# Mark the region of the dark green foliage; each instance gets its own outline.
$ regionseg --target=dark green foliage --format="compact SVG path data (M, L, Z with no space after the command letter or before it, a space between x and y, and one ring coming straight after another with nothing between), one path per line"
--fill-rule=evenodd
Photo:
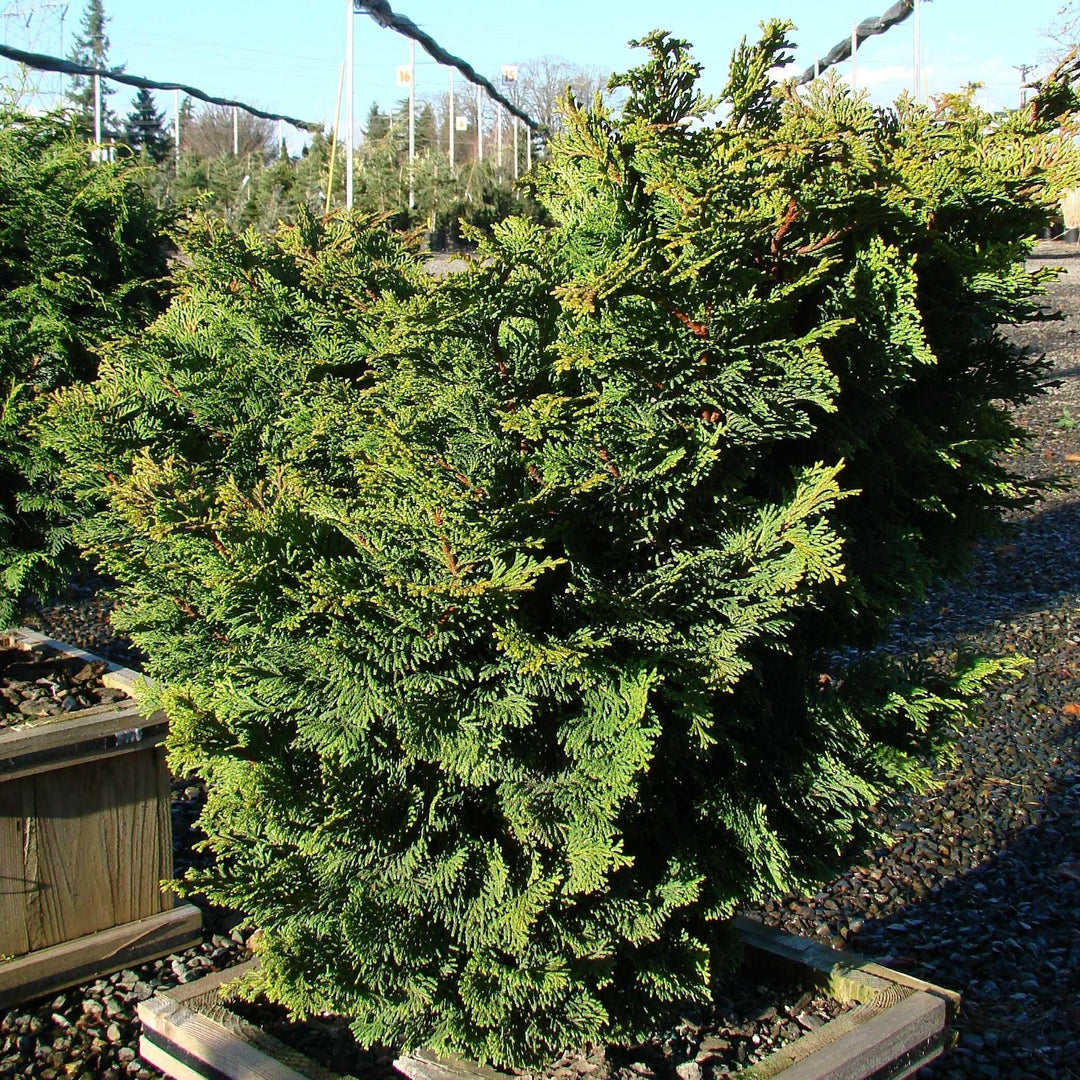
M159 164L166 160L173 151L173 140L165 130L164 113L157 111L152 92L142 87L135 96L132 108L125 121L125 138L129 147L136 152L144 151L152 162Z
M203 818L218 864L190 885L250 914L264 930L260 986L295 1009L348 1013L361 1040L433 1046L507 1064L534 1064L564 1045L648 1035L685 1001L705 999L730 960L723 926L739 904L817 880L869 835L870 808L888 791L925 781L987 678L1017 665L972 660L945 674L862 650L936 573L952 571L989 522L1033 496L998 461L1020 438L1001 405L1033 395L1042 366L1003 342L996 322L1029 316L1040 279L1022 270L1028 242L1060 184L1076 180L1071 131L1040 110L997 123L957 104L933 115L908 103L880 113L829 81L801 101L766 82L787 46L783 24L769 24L761 45L735 53L723 123L709 123L685 43L652 34L649 62L617 82L629 92L622 118L570 105L566 130L531 186L553 227L515 218L498 225L467 272L433 284L409 254L361 222L303 220L268 242L203 225L190 237L181 290L170 310L133 346L111 357L95 387L69 390L52 418L77 490L109 499L109 510L82 525L83 541L122 582L122 619L162 680L175 764L212 782ZM1055 85L1046 98L1072 111L1072 92Z
M366 140L380 140L390 132L391 120L387 114L382 113L377 103L372 101L364 128L364 136Z
M166 246L160 234L160 219L146 201L130 167L123 164L90 164L86 150L55 118L39 119L9 111L0 113L0 627L12 625L24 594L41 597L56 589L74 554L69 535L73 509L55 490L55 459L40 447L34 429L51 390L94 379L103 342L145 324L160 310L158 278L166 269Z

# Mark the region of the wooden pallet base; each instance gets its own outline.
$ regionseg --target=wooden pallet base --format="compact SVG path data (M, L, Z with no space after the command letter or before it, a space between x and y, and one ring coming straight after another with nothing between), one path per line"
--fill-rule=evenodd
M859 1003L854 1008L739 1074L745 1080L904 1080L943 1052L949 1032L948 1025L960 1002L957 994L836 950L741 919L736 923L745 943L748 965L788 967L797 978L816 982L840 999ZM138 1006L143 1032L140 1042L140 1057L177 1080L343 1080L240 1018L222 1002L221 988L251 968L252 962L155 996ZM511 1080L510 1076L468 1061L442 1059L424 1050L398 1059L394 1067L410 1080Z
M192 947L201 941L201 912L191 904L182 904L162 913L127 923L52 946L0 963L0 1009L64 989Z

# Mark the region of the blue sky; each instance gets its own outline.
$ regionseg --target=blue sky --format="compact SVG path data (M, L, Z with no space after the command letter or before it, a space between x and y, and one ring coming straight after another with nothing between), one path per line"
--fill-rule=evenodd
M638 61L625 42L659 25L691 40L705 69L705 89L719 89L731 50L743 35L754 36L759 21L770 16L788 17L797 25L796 69L801 70L850 31L851 23L883 11L891 0L745 0L741 3L694 0L669 0L661 5L635 0L546 0L525 5L496 0L391 0L396 10L410 16L450 50L490 75L504 65L548 54L603 70L622 69ZM129 72L190 83L210 92L318 122L331 122L340 63L344 53L345 0L266 1L188 0L184 4L148 3L144 0L105 0L112 61L125 63ZM923 7L923 64L930 95L976 79L985 83L982 102L995 107L1016 102L1018 75L1012 65L1044 61L1048 43L1042 32L1052 23L1060 0L989 4L972 0L925 0ZM407 41L362 16L356 18L357 118L364 116L372 99L388 106L397 96L394 67L407 61ZM913 61L911 19L861 47L857 77L877 101L886 102L911 82ZM0 18L0 34L11 44L56 53L60 47L59 4L37 0L0 0L0 15L37 10L28 30L24 19ZM444 92L446 73L418 51L417 93ZM72 0L65 21L66 51L78 26L82 0ZM130 93L123 87L112 101L123 112ZM13 67L0 60L0 77L8 81ZM170 95L162 95L159 105L171 107Z

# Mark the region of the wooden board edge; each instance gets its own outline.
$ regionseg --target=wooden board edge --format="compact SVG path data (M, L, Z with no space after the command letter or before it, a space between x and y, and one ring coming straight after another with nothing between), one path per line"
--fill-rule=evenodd
M259 962L257 957L218 971L211 973L196 980L178 985L164 992L160 996L180 1005L220 989L242 977L252 970L258 967Z
M421 1049L404 1055L393 1061L394 1068L409 1080L507 1080L511 1075L471 1061L455 1057L441 1057L426 1049Z
M202 941L202 917L199 909L190 904L181 904L164 912L43 949L0 963L0 1009L54 993L59 990L93 980L110 973L191 948Z
M235 1025L223 1021L224 1009L217 1009L213 1016L197 1004L253 967L256 961L249 961L165 992L160 992L137 1006L137 1014L142 1026L139 1055L176 1080L285 1080L349 1080L339 1074L325 1068L239 1017Z
M146 718L134 702L118 708L88 716L77 715L37 727L13 729L0 733L0 781L104 756L113 751L149 746L164 739L169 727L165 714L158 710Z
M115 740L109 737L87 742L69 755L55 756L51 755L38 759L30 757L28 761L18 759L5 769L0 768L0 783L6 782L70 767L83 765L163 746L167 737L167 728L162 728L149 735L143 734L137 742L117 747Z
M889 983L936 996L947 1002L950 1022L958 1016L962 1002L961 993L895 970L848 951L835 949L801 936L791 934L743 916L737 916L733 923L745 945L769 952L782 960L807 965L823 976L822 986L836 996L850 995L851 999L868 1002Z
M139 1058L173 1080L218 1080L218 1076L208 1075L193 1068L178 1056L176 1052L159 1046L144 1033L139 1036L138 1051Z
M963 999L961 993L895 970L876 963L867 961L862 966L862 970L870 974L882 977L908 988L942 998L946 1002L950 1021L955 1020L959 1014Z
M138 692L153 685L154 681L136 670L116 663L72 644L48 636L27 627L17 628L0 631L0 643L7 642L13 647L25 649L42 648L56 654L83 660L89 663L102 663L107 666L101 682L107 687L122 690L134 699Z
M770 1075L777 1080L834 1080L838 1078L872 1078L876 1080L903 1080L941 1054L945 1047L948 1009L944 999L916 990L893 1006L854 1028L849 1034L832 1042L786 1068ZM751 1069L745 1075L747 1080L760 1080Z

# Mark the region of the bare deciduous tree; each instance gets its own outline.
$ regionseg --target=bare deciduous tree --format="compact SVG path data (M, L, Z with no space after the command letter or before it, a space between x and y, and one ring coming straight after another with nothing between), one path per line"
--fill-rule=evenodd
M234 146L233 110L230 106L208 105L197 111L187 126L181 130L182 150L203 158L212 158L232 153ZM266 157L275 152L275 134L272 122L239 110L237 114L237 143L239 155L254 153Z

